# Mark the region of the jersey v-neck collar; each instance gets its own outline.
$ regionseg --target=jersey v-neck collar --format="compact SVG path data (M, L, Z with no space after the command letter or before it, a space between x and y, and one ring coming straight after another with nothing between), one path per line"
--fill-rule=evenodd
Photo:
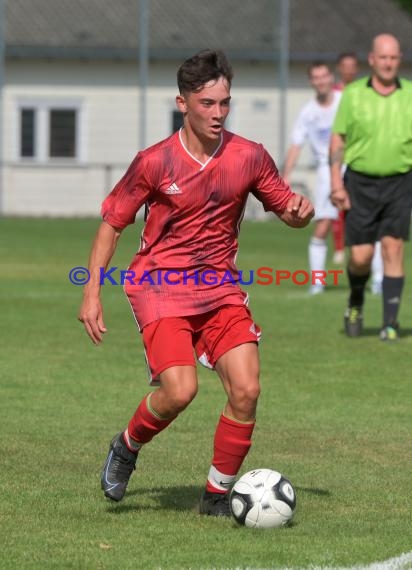
M372 80L372 77L369 77L367 82L366 85L367 88L371 88L374 92L383 97L388 97L393 94L398 90L403 88L402 87L399 77L396 77L394 83L395 87L396 88L387 94L383 94L381 93L376 89L374 88Z
M223 132L221 135L220 142L218 146L213 153L208 159L207 161L203 163L198 159L191 153L190 152L185 145L182 138L182 132L183 128L182 126L179 130L178 134L179 136L179 140L183 149L189 157L201 166L200 171L204 170L206 167L212 160L216 155L221 148L223 143Z

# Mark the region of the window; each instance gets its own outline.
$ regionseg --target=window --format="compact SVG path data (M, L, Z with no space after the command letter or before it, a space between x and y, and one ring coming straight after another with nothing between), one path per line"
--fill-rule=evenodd
M183 115L180 111L174 110L172 113L172 131L173 133L179 130L183 125Z
M83 139L84 127L84 115L82 107L79 102L36 100L18 101L17 107L19 124L19 139L16 146L16 159L28 160L38 162L45 162L59 160L84 161L84 143Z
M35 157L35 113L34 109L24 108L21 111L21 124L20 147L20 153L21 157Z
M49 147L49 157L69 157L74 158L76 155L75 142L76 112L73 110L60 110L52 109L50 112L50 124Z

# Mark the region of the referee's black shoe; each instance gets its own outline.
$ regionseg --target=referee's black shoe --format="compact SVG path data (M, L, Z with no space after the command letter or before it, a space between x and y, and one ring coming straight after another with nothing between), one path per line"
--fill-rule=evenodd
M131 452L126 445L122 432L115 436L111 442L108 455L101 474L101 487L106 497L114 501L121 501L124 495L131 475L136 467L137 453Z
M344 316L344 327L347 337L357 337L361 335L363 326L363 322L362 307L356 306L346 308Z

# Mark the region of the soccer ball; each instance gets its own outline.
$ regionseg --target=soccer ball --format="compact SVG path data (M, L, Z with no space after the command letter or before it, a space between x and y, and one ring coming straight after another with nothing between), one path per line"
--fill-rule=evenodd
M273 528L285 525L292 519L296 506L296 496L291 482L280 473L269 469L256 469L245 474L236 482L231 491L229 500L230 510L234 518L239 524L255 528Z

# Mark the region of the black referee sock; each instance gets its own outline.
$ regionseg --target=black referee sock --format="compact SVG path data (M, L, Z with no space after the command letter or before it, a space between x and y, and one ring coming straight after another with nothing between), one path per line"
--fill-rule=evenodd
M366 275L356 275L351 272L348 267L347 274L351 290L349 300L349 307L362 307L364 302L364 297L365 287L370 275L369 271Z
M402 292L405 280L405 277L389 277L384 275L382 283L383 303L383 326L391 326L396 325L400 304Z

